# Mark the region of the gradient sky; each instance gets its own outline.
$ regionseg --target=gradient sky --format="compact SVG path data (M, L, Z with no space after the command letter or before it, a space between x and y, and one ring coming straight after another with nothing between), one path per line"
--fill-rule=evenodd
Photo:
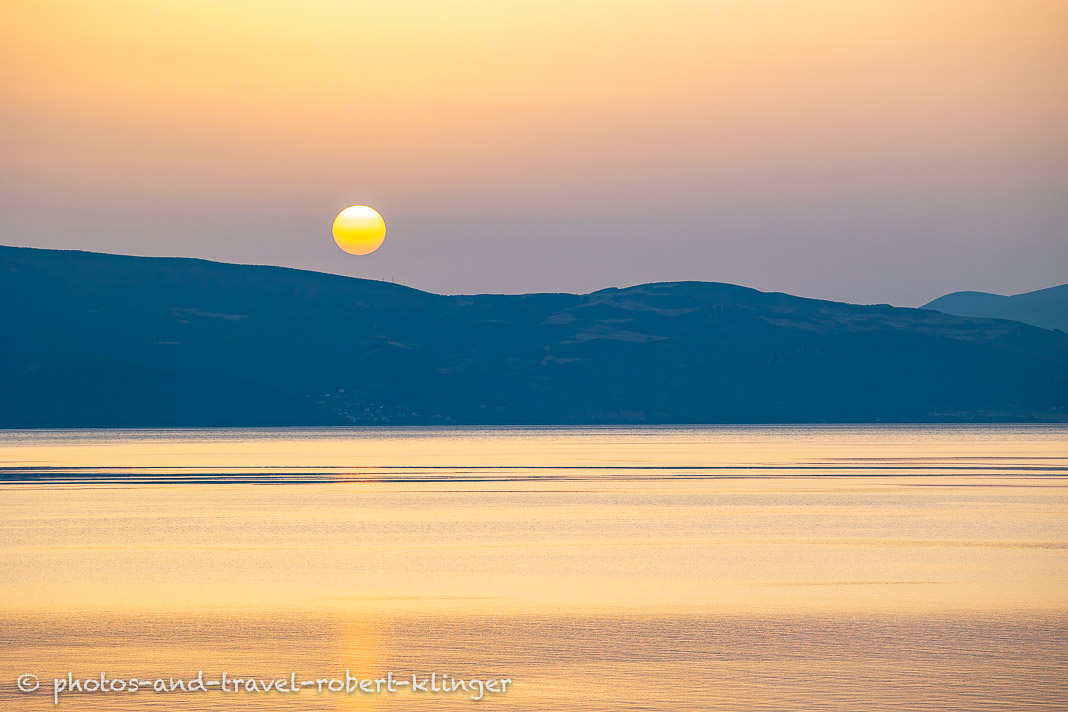
M611 0L391 0L380 2L309 0L5 0L0 9L0 243L285 265L395 281L437 292L585 291L652 281L699 278L837 300L917 305L962 288L1015 294L1068 281L1068 3L1063 0ZM371 204L387 219L387 242L369 257L350 257L336 248L329 228L337 211L350 204Z

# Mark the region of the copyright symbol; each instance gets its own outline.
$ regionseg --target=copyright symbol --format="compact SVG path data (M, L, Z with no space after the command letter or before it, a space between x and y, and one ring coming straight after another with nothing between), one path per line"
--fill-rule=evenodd
M38 677L32 674L23 674L18 677L17 682L17 686L19 690L26 693L36 691L40 686Z

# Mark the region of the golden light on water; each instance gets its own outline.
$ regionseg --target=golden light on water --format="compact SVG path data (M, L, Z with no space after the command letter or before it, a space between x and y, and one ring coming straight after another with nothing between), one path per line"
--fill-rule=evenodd
M353 255L367 255L378 249L383 243L386 231L384 219L376 210L367 206L358 205L345 208L338 214L333 223L332 232L335 241L342 250Z
M1062 430L918 427L909 429L833 428L618 429L462 431L299 429L245 433L208 431L0 435L0 461L39 481L0 483L5 584L0 595L0 627L7 612L191 612L226 609L236 604L245 613L288 610L352 617L398 612L468 616L620 612L643 617L669 611L691 615L830 615L1063 610L1066 598L1068 530L1063 517L1068 487L1055 476L1066 465ZM161 517L173 528L161 542ZM61 473L80 482L52 481ZM151 496L152 516L142 513Z
M0 431L0 554L4 575L0 602L0 709L29 712L55 707L46 689L27 694L10 683L23 673L39 674L42 687L69 671L87 678L106 663L109 678L144 675L284 678L294 672L307 679L448 674L451 679L500 677L516 682L491 708L559 712L619 709L622 690L633 708L722 712L817 709L833 712L966 709L1062 709L1068 665L1068 541L1065 431L1062 426L710 427L706 428L424 428L101 431ZM430 711L483 709L465 693L319 694L305 688L302 698L252 692L157 698L170 709L221 712L288 709ZM71 693L70 703L82 712L141 712L145 695Z

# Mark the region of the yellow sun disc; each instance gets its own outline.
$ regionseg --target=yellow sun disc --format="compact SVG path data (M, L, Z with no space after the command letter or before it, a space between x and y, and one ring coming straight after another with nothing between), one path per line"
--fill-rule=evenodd
M378 249L384 241L386 227L382 216L372 208L366 206L359 205L348 207L341 211L334 220L332 231L335 242L345 252L355 255L366 255Z

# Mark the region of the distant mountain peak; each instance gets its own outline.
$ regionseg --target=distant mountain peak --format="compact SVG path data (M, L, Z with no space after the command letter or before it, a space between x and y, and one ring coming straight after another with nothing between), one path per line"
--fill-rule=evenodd
M1068 331L1068 283L1021 294L1008 296L976 291L962 291L949 294L932 301L922 307L953 315L988 318L1009 319L1044 328Z

